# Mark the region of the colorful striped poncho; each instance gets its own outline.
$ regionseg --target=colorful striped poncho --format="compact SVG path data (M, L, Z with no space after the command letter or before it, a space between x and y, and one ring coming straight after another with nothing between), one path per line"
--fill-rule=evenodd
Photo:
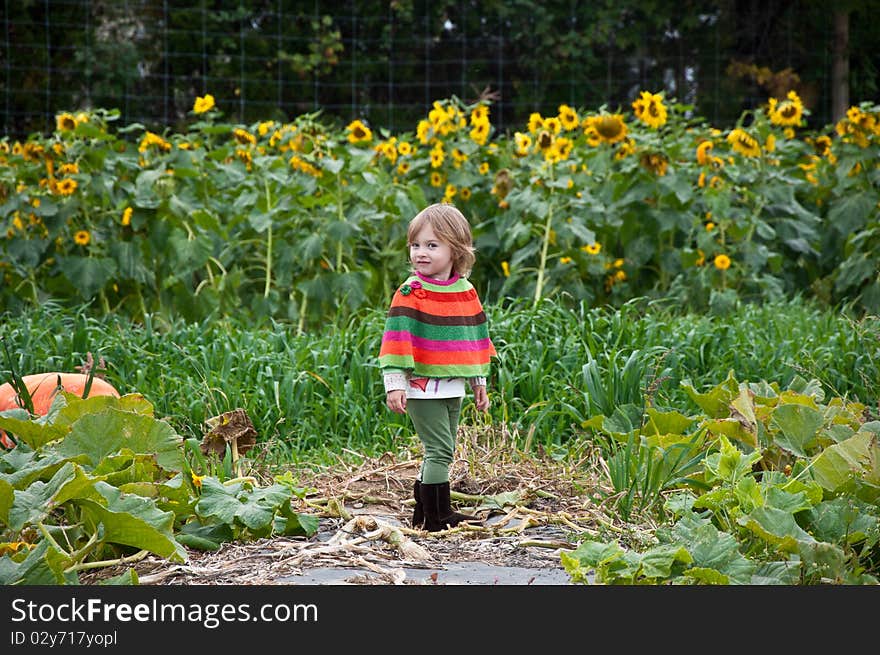
M379 364L382 369L410 370L414 377L446 378L455 377L488 377L491 358L497 354L488 332L487 319L475 289L468 280L455 274L447 281L439 281L420 276L416 273L408 278L395 292L386 320L379 356Z

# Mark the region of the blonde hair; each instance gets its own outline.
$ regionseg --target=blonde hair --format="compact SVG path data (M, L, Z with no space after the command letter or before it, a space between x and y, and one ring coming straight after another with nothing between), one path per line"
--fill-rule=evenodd
M475 262L475 250L470 226L464 215L453 205L449 203L437 203L429 206L420 211L409 223L407 234L407 245L411 244L421 229L426 225L430 225L437 238L449 245L452 255L453 270L463 277L467 277L470 273Z

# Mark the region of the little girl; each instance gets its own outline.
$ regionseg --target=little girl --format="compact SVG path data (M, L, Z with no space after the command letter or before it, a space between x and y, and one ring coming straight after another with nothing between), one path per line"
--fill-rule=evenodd
M461 407L466 381L472 390L476 409L486 412L490 404L486 389L491 357L497 354L488 332L487 319L475 289L467 279L475 260L473 241L469 224L461 212L450 203L438 203L423 209L409 223L407 238L412 273L395 292L386 319L379 357L388 408L397 413L409 415L424 448L424 458L413 490L416 504L412 519L413 527L438 531L473 518L453 511L450 502L449 469L453 459Z

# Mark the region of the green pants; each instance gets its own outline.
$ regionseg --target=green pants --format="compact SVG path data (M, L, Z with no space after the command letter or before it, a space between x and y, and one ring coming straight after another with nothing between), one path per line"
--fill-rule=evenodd
M449 469L453 460L458 426L462 402L462 398L426 399L407 399L407 412L411 419L417 434L423 444L425 453L420 472L420 481L425 484L437 484L449 481Z

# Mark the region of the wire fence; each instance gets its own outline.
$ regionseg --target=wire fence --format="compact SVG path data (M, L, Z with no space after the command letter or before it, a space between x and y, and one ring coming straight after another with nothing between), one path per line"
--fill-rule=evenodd
M119 123L173 128L186 121L195 97L210 92L228 119L245 123L270 119L285 120L316 111L344 122L360 117L396 133L413 129L435 100L456 96L466 101L491 97L493 124L502 129L519 128L534 110L550 116L563 103L576 107L627 110L640 90L664 91L714 124L734 121L744 109L766 102L767 90L730 79L726 30L708 14L687 36L672 30L646 34L638 48L621 46L610 33L606 48L578 48L578 35L592 28L581 2L555 2L556 15L540 25L517 23L494 2L482 13L479 2L458 1L420 13L414 3L263 0L241 9L240 3L169 0L1 0L4 8L0 34L0 133L20 138L29 133L52 131L58 112L98 108L119 110ZM777 70L793 64L814 70L831 70L828 50L781 43ZM829 122L826 78L811 79L814 122Z

